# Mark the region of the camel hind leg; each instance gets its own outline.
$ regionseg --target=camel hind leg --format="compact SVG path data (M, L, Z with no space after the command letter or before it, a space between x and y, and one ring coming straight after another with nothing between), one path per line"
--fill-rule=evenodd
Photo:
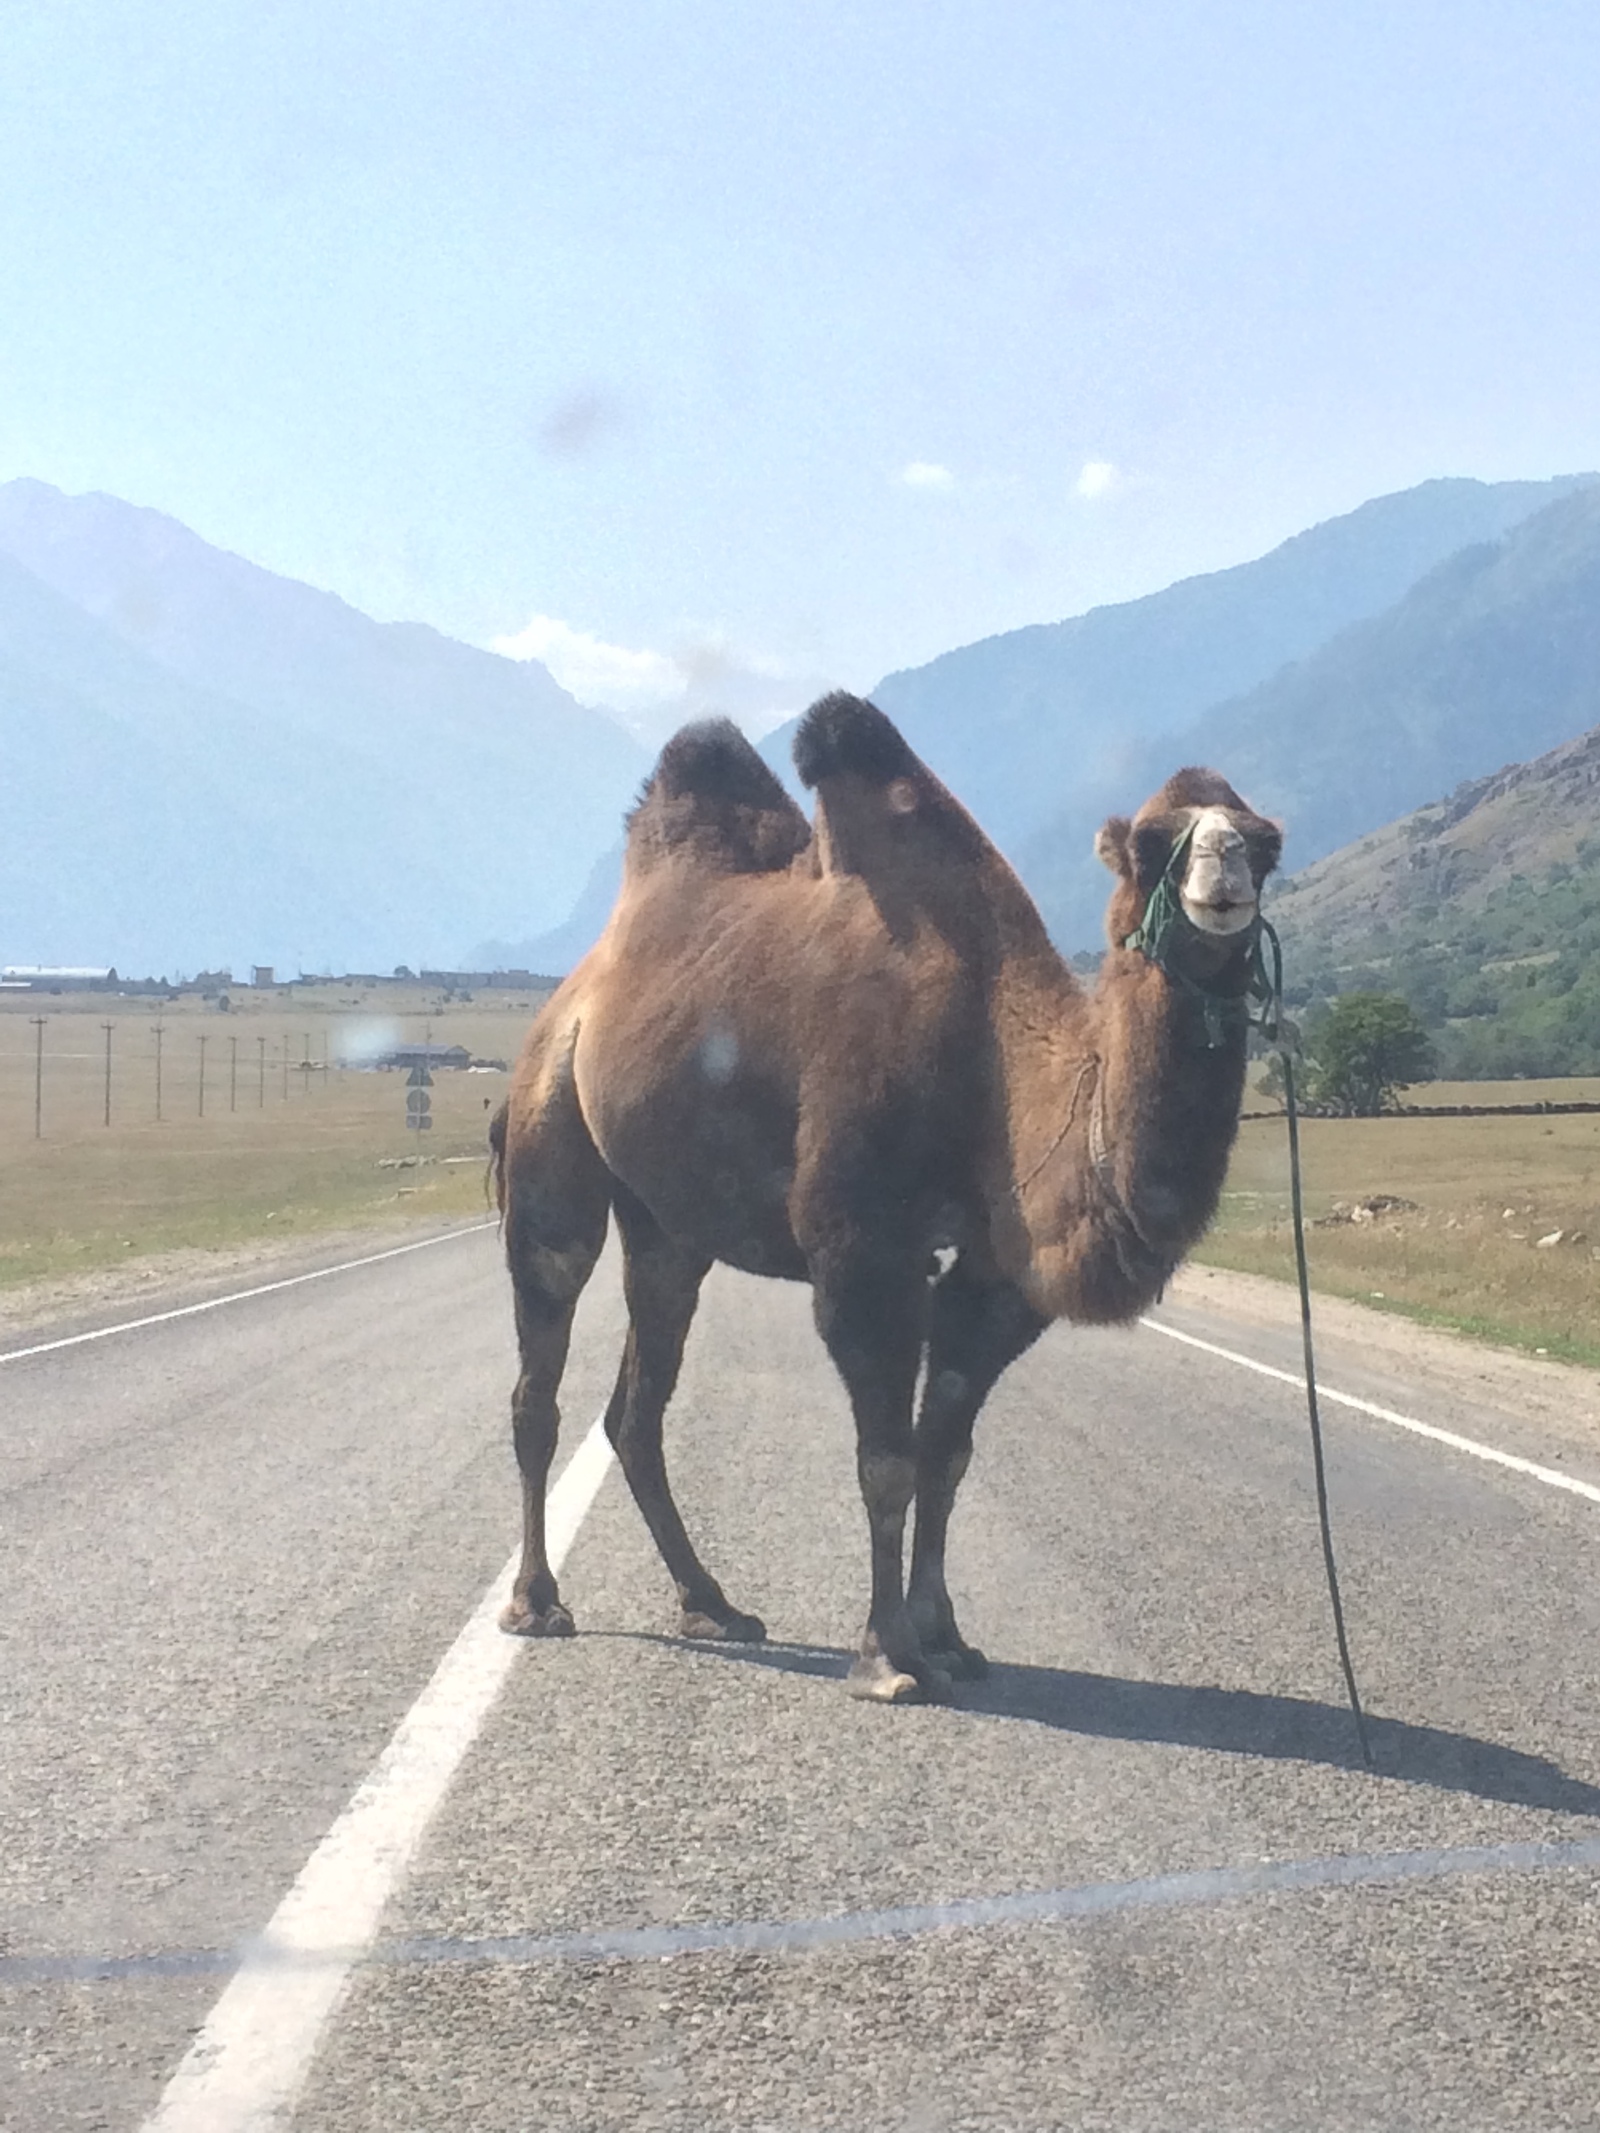
M762 1642L767 1632L759 1619L732 1608L716 1579L703 1567L687 1534L670 1489L663 1450L663 1417L676 1383L685 1344L709 1260L666 1234L646 1208L620 1185L613 1184L613 1200L624 1251L624 1283L631 1324L618 1377L604 1422L631 1491L677 1589L681 1607L681 1636L737 1642Z
M523 1548L511 1595L499 1618L503 1631L526 1636L573 1635L573 1618L562 1602L547 1555L544 1502L559 1429L558 1392L579 1297L603 1248L609 1213L609 1178L582 1117L571 1075L569 1053L527 1101L520 1086L504 1124L497 1119L494 1146L521 1365L512 1401L513 1442L522 1485Z

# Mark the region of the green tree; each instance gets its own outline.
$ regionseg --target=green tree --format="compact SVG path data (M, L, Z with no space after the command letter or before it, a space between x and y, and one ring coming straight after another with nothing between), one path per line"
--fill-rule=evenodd
M1389 1106L1399 1088L1435 1077L1436 1057L1429 1034L1407 1000L1396 994L1355 992L1336 997L1307 1038L1313 1062L1307 1094L1319 1108L1344 1116L1374 1116Z

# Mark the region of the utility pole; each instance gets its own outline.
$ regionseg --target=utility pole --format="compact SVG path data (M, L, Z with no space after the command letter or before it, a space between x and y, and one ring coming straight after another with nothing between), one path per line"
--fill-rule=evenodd
M198 1036L199 1054L198 1104L198 1115L203 1118L205 1106L205 1060L208 1035L203 1033Z
M310 1033L303 1033L302 1046L302 1059L301 1068L302 1072L303 1094L309 1094L309 1078L311 1069L310 1058Z
M104 1125L109 1128L111 1121L111 1079L112 1057L112 1032L115 1025L108 1021L101 1025L105 1035L104 1110Z
M282 1100L287 1102L289 1094L289 1045L287 1035L285 1032L281 1038Z
M162 1050L164 1031L164 1024L158 1020L153 1029L155 1044L155 1113L157 1122L162 1122Z
M258 1050L258 1108L264 1108L265 1070L265 1054L267 1041L264 1036L257 1036Z
M35 1139L42 1139L42 1048L43 1032L47 1018L43 1017L30 1018L36 1031L35 1115Z
M229 1039L230 1047L230 1114L236 1110L237 1077L237 1053L238 1041L237 1036L231 1034Z

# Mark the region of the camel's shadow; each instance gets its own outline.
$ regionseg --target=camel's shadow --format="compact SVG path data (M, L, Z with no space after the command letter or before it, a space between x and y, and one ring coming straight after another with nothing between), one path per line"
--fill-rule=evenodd
M1360 1771L1362 1764L1350 1712L1344 1704L1236 1689L1134 1679L1022 1664L992 1663L988 1679L959 1685L953 1710L967 1718L1017 1720L1085 1736L1172 1745ZM1569 1776L1551 1761L1474 1735L1368 1715L1367 1723L1377 1775L1522 1807L1600 1818L1600 1788ZM734 1646L659 1637L649 1641L731 1663L841 1680L854 1655L840 1648L796 1643Z

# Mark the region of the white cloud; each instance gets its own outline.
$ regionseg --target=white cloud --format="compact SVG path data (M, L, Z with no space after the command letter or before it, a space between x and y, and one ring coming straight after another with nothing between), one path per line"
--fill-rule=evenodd
M539 659L567 691L584 703L607 710L652 747L687 720L726 714L756 738L800 709L830 684L817 676L793 674L771 657L741 653L714 631L687 638L670 652L639 650L609 644L554 617L534 615L521 631L491 639L491 649L512 659Z
M955 485L955 477L951 470L941 464L917 460L911 462L904 467L898 478L903 485L915 488L932 489L952 489Z
M1091 460L1082 467L1075 484L1075 493L1081 498L1093 501L1108 495L1121 484L1120 471L1112 462L1101 460Z
M653 711L682 695L686 677L676 659L652 650L637 651L609 644L554 617L534 615L520 632L492 639L492 649L511 659L541 661L562 686L584 703L602 703L625 713Z

